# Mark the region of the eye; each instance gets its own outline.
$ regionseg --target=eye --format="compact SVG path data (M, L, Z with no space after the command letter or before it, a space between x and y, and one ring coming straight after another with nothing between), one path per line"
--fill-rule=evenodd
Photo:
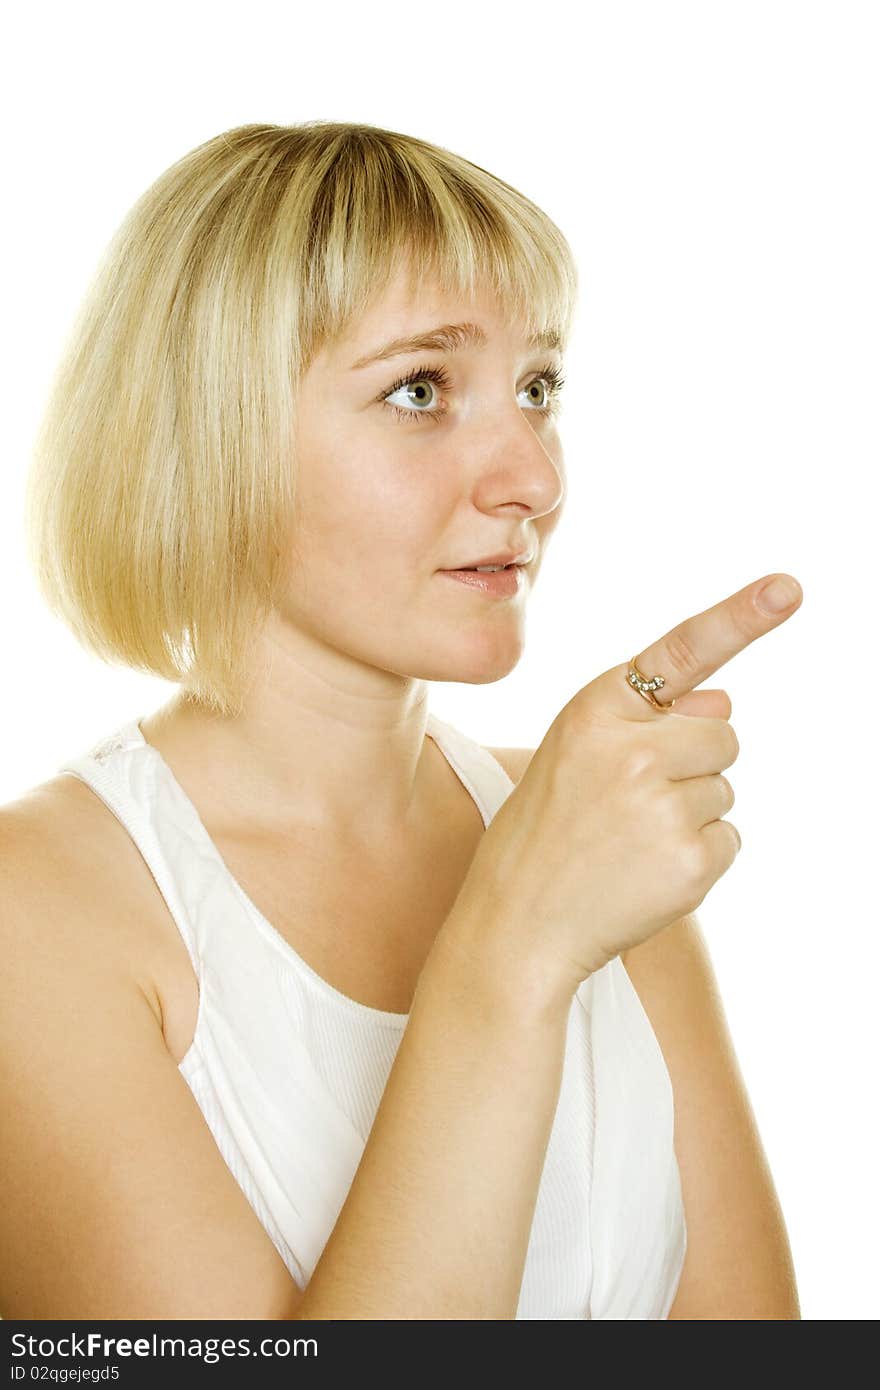
M396 420L421 422L426 419L439 424L447 412L448 407L435 405L439 393L451 391L451 383L444 369L435 366L419 367L395 382L389 390L380 394L377 400L394 413ZM547 417L557 414L560 407L559 395L564 384L564 379L557 365L549 362L522 391L528 393L533 404L530 408ZM390 399L399 393L405 401L398 405Z
M539 410L549 411L552 399L557 389L549 382L546 373L536 378L524 390L530 393L531 400Z
M446 391L451 390L451 382L441 367L425 367L420 368L395 382L391 389L379 398L386 406L394 412L397 419L419 419L426 417L437 422L446 412L446 408L430 408L436 399L439 390ZM391 397L399 393L404 395L406 404L402 407L391 403Z
M524 390L532 393L537 389L541 389L540 403L535 407L539 413L551 416L558 414L561 407L560 395L564 384L564 378L559 368L554 363L549 363L540 370L538 375Z

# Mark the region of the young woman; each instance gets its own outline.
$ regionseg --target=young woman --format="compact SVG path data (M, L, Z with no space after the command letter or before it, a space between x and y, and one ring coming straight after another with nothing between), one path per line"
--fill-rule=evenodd
M156 712L129 720L1 813L4 1105L17 1121L3 1131L2 1314L8 1318L635 1318L799 1316L785 1231L691 913L737 853L725 769L738 753L725 692L686 692L789 613L761 614L755 584L586 687L561 713L538 750L488 750L428 710L429 681L495 682L522 654L527 602L563 506L565 479L557 416L577 279L567 242L548 217L512 187L445 149L371 126L318 122L292 127L249 125L211 139L167 170L133 207L103 259L55 382L29 478L29 538L44 597L91 651L176 682L179 692ZM652 949L640 972L656 1031L623 961Z

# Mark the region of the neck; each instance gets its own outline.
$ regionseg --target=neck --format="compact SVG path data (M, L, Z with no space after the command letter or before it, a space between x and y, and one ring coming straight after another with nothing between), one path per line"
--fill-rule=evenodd
M245 823L257 832L304 824L346 838L377 842L414 823L432 760L425 737L428 714L426 683L358 663L297 633L274 646L270 675L252 683L242 713L225 719L179 694L140 724L146 739L157 747L184 785L197 785L218 823Z

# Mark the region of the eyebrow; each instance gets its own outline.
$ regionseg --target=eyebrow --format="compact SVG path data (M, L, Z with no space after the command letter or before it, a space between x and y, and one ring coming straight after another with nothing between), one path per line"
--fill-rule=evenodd
M466 323L440 325L428 331L392 340L351 364L351 370L360 369L372 363L400 355L422 351L436 351L455 352L468 345L485 346L489 337L478 324ZM561 338L554 330L533 335L528 340L529 349L540 348L562 350Z

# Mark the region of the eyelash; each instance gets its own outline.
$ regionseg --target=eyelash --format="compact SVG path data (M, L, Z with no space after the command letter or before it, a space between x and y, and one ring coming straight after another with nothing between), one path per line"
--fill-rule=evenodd
M452 389L449 377L442 367L430 366L417 369L398 380L376 400L393 413L398 422L429 419L438 424L447 413L446 409L414 410L388 404L387 397L404 387L427 379L438 386L442 392ZM543 407L535 407L536 413L548 417L555 415L561 407L559 397L565 380L559 368L550 362L538 372L530 385L536 380L544 379L549 385L549 403Z

